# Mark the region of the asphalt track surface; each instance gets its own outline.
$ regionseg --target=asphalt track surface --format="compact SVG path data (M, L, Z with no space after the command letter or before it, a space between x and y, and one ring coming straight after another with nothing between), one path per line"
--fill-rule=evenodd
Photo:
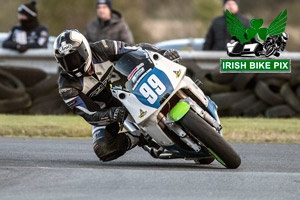
M199 199L288 199L300 199L300 145L293 144L250 144L238 143L232 144L242 158L242 165L236 170L226 169L216 161L209 165L196 165L192 162L180 159L172 160L158 160L153 158L140 148L136 148L126 153L123 157L111 162L105 163L99 162L92 149L90 140L68 139L34 139L12 138L0 138L0 199L28 200L51 199L70 199L74 200L81 199L116 199L120 200L127 199L170 199L174 200Z

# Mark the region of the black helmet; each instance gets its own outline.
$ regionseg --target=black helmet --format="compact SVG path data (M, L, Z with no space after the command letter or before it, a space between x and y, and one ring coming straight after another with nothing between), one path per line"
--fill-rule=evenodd
M88 42L84 36L80 32L76 30L66 30L59 35L56 39L54 43L54 51L55 57L60 66L64 71L73 76L80 77L86 73L92 62L92 55L90 47Z

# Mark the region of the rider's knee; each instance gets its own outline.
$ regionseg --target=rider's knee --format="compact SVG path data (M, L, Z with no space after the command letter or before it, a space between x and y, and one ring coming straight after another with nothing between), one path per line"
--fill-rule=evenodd
M107 140L98 140L94 145L94 147L93 148L95 153L100 160L105 161L105 156L110 155L108 154L112 154L114 149L112 145L107 142Z
M110 161L116 159L124 154L127 150L124 146L126 147L127 145L127 143L122 145L119 144L126 142L119 139L122 139L120 138L116 137L118 138L114 138L114 140L109 140L105 138L103 138L99 140L96 142L95 143L93 148L95 153L100 160L105 162L106 161Z

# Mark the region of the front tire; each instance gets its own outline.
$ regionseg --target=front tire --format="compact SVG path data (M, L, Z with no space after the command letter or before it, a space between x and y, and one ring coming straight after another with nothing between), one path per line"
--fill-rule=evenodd
M227 168L234 169L238 168L240 166L241 162L240 156L234 150L223 137L216 132L216 130L193 111L190 109L187 113L179 122L185 129L187 131L195 137L202 143L203 143L214 157L223 165Z

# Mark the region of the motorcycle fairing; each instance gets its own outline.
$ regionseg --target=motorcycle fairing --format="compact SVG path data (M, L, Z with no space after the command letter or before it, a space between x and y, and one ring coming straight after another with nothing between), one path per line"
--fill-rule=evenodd
M167 94L171 94L174 90L174 89L167 75L162 71L156 68L154 68L147 74L139 84L137 88L133 91L133 93L141 103L147 106L155 108L159 108L161 104L161 99ZM157 85L156 89L152 87L151 84ZM160 80L156 80L156 78L151 78L155 76ZM157 81L160 81L160 84L157 83ZM149 95L148 97L144 95Z
M172 152L184 155L186 157L205 157L210 155L204 155L200 152L187 152L183 149L178 147L160 128L157 121L157 116L161 109L178 90L182 88L189 89L208 109L215 119L218 120L216 112L216 108L211 100L205 96L203 92L190 78L185 76L186 71L185 67L171 61L156 52L151 52L147 51L146 55L142 55L143 63L146 63L143 56L149 59L150 63L153 61L154 67L148 68L149 72L143 77L142 75L137 78L142 80L136 82L137 86L133 90L129 90L129 92L123 90L111 89L115 97L120 100L130 113L135 123L137 123L142 131L148 134L159 144ZM150 76L154 75L166 86L167 84L171 85L165 89L165 90L156 100L152 102L154 106L150 106L149 102L144 102L140 100L141 98L140 88L144 83L148 84L148 80ZM160 99L169 92L169 97L167 97L165 101L158 105ZM128 78L131 80L136 72L135 72ZM131 70L130 73L126 74L128 76L134 70ZM131 69L135 69L136 65ZM146 65L142 66L146 68Z
M145 120L154 113L157 109L153 107L148 106L144 104L133 94L125 91L112 88L112 92L113 96L119 100L126 108L133 118L136 123L138 124ZM124 98L120 98L120 96L124 96Z

